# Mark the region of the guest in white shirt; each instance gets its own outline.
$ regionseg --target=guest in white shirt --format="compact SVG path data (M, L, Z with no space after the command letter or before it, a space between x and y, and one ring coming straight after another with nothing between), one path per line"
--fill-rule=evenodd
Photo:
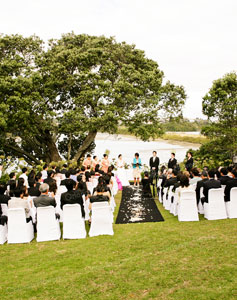
M26 173L27 173L27 168L25 167L23 168L22 169L22 173L19 177L19 178L23 178L24 180L24 184L28 189L29 186L28 181L28 177Z

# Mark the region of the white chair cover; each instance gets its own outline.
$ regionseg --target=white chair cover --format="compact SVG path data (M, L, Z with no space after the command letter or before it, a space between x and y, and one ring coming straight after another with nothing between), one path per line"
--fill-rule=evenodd
M63 222L63 212L61 208L61 194L67 192L67 190L66 186L62 185L60 185L57 190L57 192L55 196L56 206L56 214L57 212L60 216L60 222Z
M178 220L181 221L199 221L199 219L196 201L196 195L195 191L192 191L189 190L185 191L181 191L180 200L178 206Z
M6 224L4 225L0 225L0 244L4 244L7 240L7 226Z
M204 214L204 209L203 205L201 201L201 198L204 197L203 191L203 187L201 187L200 190L200 199L198 205L198 211L200 214Z
M8 205L6 204L1 204L2 212L3 215L8 216Z
M110 200L110 205L112 212L114 212L116 205L116 203L113 195L111 195Z
M177 189L174 194L174 198L173 203L171 209L171 211L170 212L175 216L179 215L178 214L178 194Z
M210 220L226 219L227 217L225 204L224 199L224 190L221 188L217 188L219 189L210 189L208 192L208 203L204 203L204 217Z
M90 213L89 206L90 202L88 198L86 201L85 196L86 195L82 195L84 208L85 212L85 221L88 221L90 217L89 215Z
M235 187L230 190L230 200L229 202L225 202L226 208L226 210L228 218L237 218L237 187Z
M34 233L32 221L26 223L26 219L25 210L22 208L10 208L12 209L8 209L8 243L29 243L34 237Z
M172 208L173 204L171 201L173 196L174 196L174 194L172 190L174 187L175 186L170 186L169 189L168 198L168 202L167 207L170 212L172 212L170 211L174 208Z
M158 179L157 185L158 195L158 199L160 203L162 203L161 192L161 187L162 179Z
M60 226L58 220L56 220L55 213L55 208L52 206L48 206L44 207L38 207L37 210L37 242L47 241L54 240L59 240L61 236Z
M98 183L98 177L95 177L92 179L93 189L97 187Z
M90 182L86 182L87 188L92 196L93 194L93 182L89 181Z
M118 192L118 184L115 177L114 176L110 177L112 178L113 186L112 191L111 191L114 197Z
M94 236L103 235L112 235L114 234L113 229L111 214L111 208L109 207L103 206L105 207L97 207L95 206L99 204L93 205L96 203L92 203L92 211L91 224L89 234L90 237Z
M168 192L169 192L168 188L164 188L163 191L163 205L165 209L165 210L169 210L170 209L169 205L170 207L168 200Z
M67 204L63 206L63 239L75 239L86 238L85 220L82 217L81 210L81 206L78 204Z

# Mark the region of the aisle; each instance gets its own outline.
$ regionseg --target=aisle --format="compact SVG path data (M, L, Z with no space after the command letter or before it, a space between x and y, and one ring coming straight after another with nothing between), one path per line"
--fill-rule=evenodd
M137 188L132 186L123 187L122 198L118 214L116 221L116 224L136 223L147 222L157 222L164 221L163 217L159 211L153 198L146 198L142 196L142 192L141 188Z

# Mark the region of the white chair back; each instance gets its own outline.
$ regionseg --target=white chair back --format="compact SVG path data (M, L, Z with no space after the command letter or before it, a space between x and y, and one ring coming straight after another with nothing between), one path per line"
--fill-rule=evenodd
M163 205L166 210L169 210L170 208L170 206L168 200L168 196L169 190L167 187L163 189Z
M93 184L90 180L89 182L86 182L87 188L92 196L93 194Z
M196 202L196 195L195 191L186 190L188 191L183 190L185 191L181 191L179 204L178 207L178 220L181 221L199 221L198 212Z
M237 187L235 187L230 190L230 200L229 202L225 202L226 208L226 210L228 218L237 218Z
M2 210L2 214L6 216L8 216L8 205L3 203L1 205Z
M25 210L22 208L10 208L12 209L8 209L8 243L28 243L34 238L34 234L33 225L31 221L27 223L26 224L26 219Z
M7 240L7 226L6 224L4 225L0 225L0 244L4 244Z
M59 223L55 216L55 208L52 206L47 206L45 207L38 207L37 210L37 242L47 241L54 240L59 240L61 236L61 233Z
M208 203L204 203L204 217L210 220L226 219L227 218L226 209L224 201L224 191L222 188L218 188L216 189L210 189L208 192Z
M88 221L90 218L89 214L90 212L89 207L90 201L87 199L86 201L85 195L82 195L84 208L85 212L85 221Z
M82 218L81 210L81 206L78 204L67 204L63 206L63 239L77 239L84 238L86 237L86 233L85 224L84 218Z
M94 236L103 235L112 235L114 234L113 230L112 219L112 215L111 208L109 207L96 207L92 205L92 211L91 224L89 234L90 237Z
M200 214L204 214L204 209L203 205L201 201L201 198L204 197L203 191L203 187L201 187L200 190L200 199L198 205L198 211Z

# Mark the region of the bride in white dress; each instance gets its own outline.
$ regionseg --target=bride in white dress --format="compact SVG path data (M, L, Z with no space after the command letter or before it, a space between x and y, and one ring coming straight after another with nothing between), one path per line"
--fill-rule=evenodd
M117 162L117 175L122 184L122 186L126 186L129 185L129 182L127 178L126 171L124 167L125 167L125 162L124 162L121 154L119 154Z

